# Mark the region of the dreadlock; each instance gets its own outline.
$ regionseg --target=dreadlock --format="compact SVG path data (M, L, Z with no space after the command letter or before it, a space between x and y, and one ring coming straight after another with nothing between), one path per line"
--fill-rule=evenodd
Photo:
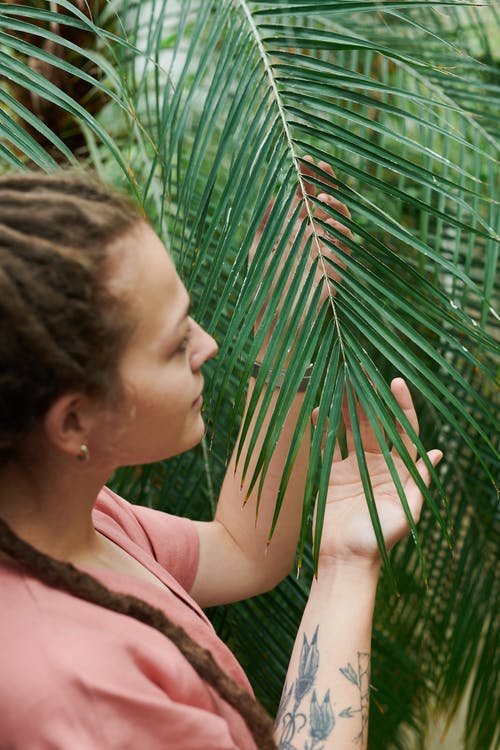
M117 364L133 328L124 300L113 295L108 287L112 270L108 250L113 241L123 236L144 218L132 202L81 171L60 170L49 175L32 172L0 176L0 360L0 464L16 456L16 447L60 395L76 387L97 398L109 398L110 392L121 395ZM0 520L0 549L31 575L50 586L115 612L127 615L156 629L172 641L200 676L242 715L260 750L276 750L271 719L260 705L219 667L209 652L201 647L181 628L170 621L163 612L136 597L111 591L92 576L67 563L59 561L39 551L17 536L7 524Z
M80 389L93 396L104 398L113 392L119 399L120 385L116 370L120 355L132 329L131 316L126 314L123 301L115 297L107 288L112 262L106 250L113 241L141 220L138 209L125 198L111 193L81 173L63 173L51 175L28 173L0 177L0 353L2 364L0 375L0 461L13 456L17 442L26 436L56 398L71 389Z

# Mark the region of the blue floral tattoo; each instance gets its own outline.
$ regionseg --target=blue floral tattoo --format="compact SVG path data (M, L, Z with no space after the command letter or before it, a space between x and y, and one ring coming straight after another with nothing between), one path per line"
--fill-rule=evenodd
M325 742L335 728L336 720L328 689L322 699L318 699L314 686L319 665L320 656L318 646L318 625L310 642L304 633L299 662L297 679L289 687L285 684L282 699L276 720L276 728L281 730L278 747L282 750L302 750L294 743L300 739L296 735L307 732L307 737L304 742L303 750L323 750ZM361 731L352 739L357 743L363 743L368 723L369 691L369 653L358 653L357 671L350 663L339 669L346 679L358 688L360 697L359 708L350 706L345 708L338 713L337 717L342 719L353 718L356 714L360 714L361 722ZM303 705L310 693L309 717L305 712Z

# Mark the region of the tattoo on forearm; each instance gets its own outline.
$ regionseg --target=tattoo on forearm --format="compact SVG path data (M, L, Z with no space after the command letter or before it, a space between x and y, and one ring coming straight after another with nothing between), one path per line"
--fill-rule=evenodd
M322 750L325 742L335 729L337 719L349 719L358 716L361 722L360 730L352 739L357 744L362 744L365 739L368 728L370 661L370 653L358 652L357 657L358 661L356 670L350 663L340 669L341 674L359 690L359 706L349 706L335 713L331 702L329 689L322 698L318 697L314 687L320 660L318 645L318 625L311 640L304 634L298 669L298 678L289 686L285 685L281 702L276 721L277 732L281 732L278 742L279 750L300 750L294 742L303 741L303 750ZM307 704L309 700L309 710L307 716Z
M356 742L361 744L365 738L365 734L368 728L369 698L370 662L370 653L358 652L358 668L357 673L353 668L350 663L345 667L340 669L341 673L351 682L358 687L360 699L360 705L359 709L346 708L339 715L345 717L350 717L359 712L361 720L361 728L359 733L353 738Z

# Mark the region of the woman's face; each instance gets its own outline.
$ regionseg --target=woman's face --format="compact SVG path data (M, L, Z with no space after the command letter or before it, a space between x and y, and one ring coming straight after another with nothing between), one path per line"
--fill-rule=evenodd
M112 417L108 426L110 445L116 465L146 463L162 459L182 452L199 443L204 433L204 424L201 413L203 382L201 367L210 358L216 355L218 349L214 339L191 318L189 312L189 296L175 269L173 262L158 237L146 223L139 223L126 236L119 239L111 249L118 268L111 282L113 293L124 295L136 325L121 360L119 372L124 389L124 398L117 415Z

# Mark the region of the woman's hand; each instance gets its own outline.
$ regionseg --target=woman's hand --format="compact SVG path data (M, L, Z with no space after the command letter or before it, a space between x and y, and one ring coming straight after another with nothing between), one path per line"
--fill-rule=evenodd
M380 563L380 555L370 516L360 475L348 412L345 407L346 438L349 455L343 460L337 445L332 463L325 518L320 549L320 564L331 561L356 565L363 564L376 565ZM358 409L359 426L377 509L387 548L391 549L409 530L409 525L390 472L372 428L362 410ZM414 521L418 521L423 501L421 492L394 448L392 454ZM418 434L418 421L409 390L404 380L398 377L391 384L391 390L416 433ZM421 458L415 465L427 487L430 482L430 472ZM410 455L416 459L416 449L408 435L400 429L400 435ZM438 450L431 450L427 454L433 466L437 465L443 454Z
M332 267L332 261L340 270L345 265L342 261L322 239L328 236L329 242L340 248L345 252L351 252L339 239L328 233L320 223L321 222L341 233L348 239L352 239L352 232L342 222L342 217L351 218L349 210L335 195L337 188L334 182L335 176L331 166L325 162L319 161L316 170L312 157L306 155L303 160L312 166L303 165L302 174L304 178L303 187L299 186L286 220L290 222L298 206L301 206L291 236L291 242L299 232L304 221L309 218L302 241L302 248L312 236L310 256L305 267L304 278L306 278L312 264L320 254L329 262L318 264L314 280L310 292L310 300L318 284L322 284L322 291L319 306L329 296L335 296L335 284L340 282L340 277ZM258 254L260 241L264 228L274 204L274 199L269 205L255 238L250 255L251 262ZM306 179L317 174L318 168L332 177L325 184L329 190L318 193L316 187ZM284 291L282 301L279 302L274 319L260 355L263 356L276 321L282 309L282 305L289 288L288 283ZM279 263L277 274L279 274L285 261L285 256ZM265 309L265 304L260 312L257 325L260 321ZM331 217L331 211L338 215L338 219ZM301 319L300 326L304 320L305 314Z

